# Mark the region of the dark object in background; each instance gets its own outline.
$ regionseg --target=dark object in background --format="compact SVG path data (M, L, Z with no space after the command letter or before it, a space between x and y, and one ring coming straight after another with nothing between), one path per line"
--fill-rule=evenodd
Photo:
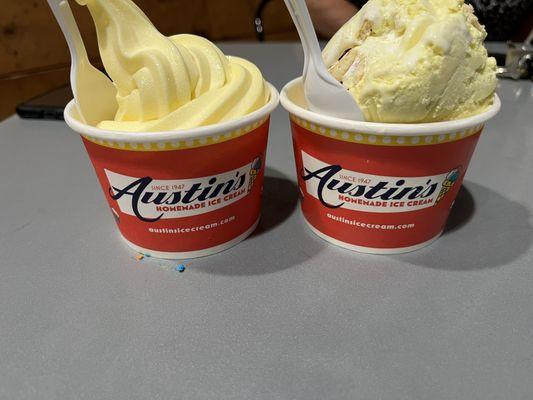
M489 52L489 56L493 57L496 59L498 67L499 66L504 66L506 62L506 54L498 53L493 53Z
M45 94L36 97L17 106L16 111L21 118L34 119L63 120L63 112L66 105L73 97L70 85L66 85Z
M263 22L263 11L270 1L271 0L261 0L261 1L258 6L255 13L254 23L254 27L258 40L262 42L265 40L265 36Z
M521 25L527 23L528 17L530 21L533 10L533 0L466 0L466 2L472 4L481 23L485 26L488 33L488 41L505 41L513 39L519 33ZM360 8L367 1L363 0L347 0Z
M533 0L467 0L468 3L472 4L481 23L485 25L488 35L488 41L506 41L515 39L523 40L523 37L517 38L520 33L522 25L531 21L533 10Z
M498 68L498 76L501 78L508 78L517 80L529 78L533 80L533 46L523 43L518 43L508 42L508 51L506 57L504 66Z
M474 6L477 15L481 23L485 26L488 33L488 41L495 41L523 40L523 37L518 37L523 34L522 30L532 25L533 15L533 0L466 0L466 2ZM254 21L254 27L258 41L264 41L265 27L263 23L262 14L266 6L273 0L261 0L256 10ZM360 8L368 1L366 0L345 0Z

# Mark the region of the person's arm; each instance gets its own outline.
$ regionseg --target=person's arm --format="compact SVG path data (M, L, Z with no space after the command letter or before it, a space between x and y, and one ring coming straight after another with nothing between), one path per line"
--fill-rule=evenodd
M346 22L358 11L357 7L346 0L307 0L308 7L315 26L319 34L325 37L331 37Z

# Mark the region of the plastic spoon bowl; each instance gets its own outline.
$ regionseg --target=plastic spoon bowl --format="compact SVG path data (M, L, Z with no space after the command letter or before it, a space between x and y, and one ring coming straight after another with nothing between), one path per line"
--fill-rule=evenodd
M285 3L290 13L301 39L304 52L305 61L303 74L305 95L310 109L315 112L334 117L346 119L363 121L364 117L358 105L350 94L328 71L323 61L320 47L305 0L285 0Z
M97 69L90 63L82 38L67 0L48 0L49 5L62 30L68 45L71 57L71 70L70 77L72 89L79 113L86 123L90 125L95 125L102 121L114 119L117 108L116 95L117 91L111 80L103 73Z

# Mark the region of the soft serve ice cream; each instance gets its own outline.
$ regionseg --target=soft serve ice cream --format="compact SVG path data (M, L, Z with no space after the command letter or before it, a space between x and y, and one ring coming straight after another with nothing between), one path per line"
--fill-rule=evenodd
M474 14L473 8L462 0L371 0L335 34L323 52L323 57L332 75L348 89L359 105L367 122L416 123L454 120L482 113L492 105L497 82L496 75L496 61L488 56L483 43L487 33Z
M101 103L110 106L88 125L82 117L75 98L64 109L65 122L81 137L117 226L126 243L136 251L149 256L173 259L186 259L214 254L238 244L253 232L260 220L261 206L270 118L279 101L278 91L263 79L261 72L252 63L239 58L226 56L208 40L192 35L178 35L168 38L158 32L139 8L130 0L75 0L88 7L96 26L100 51L105 68L114 85L111 97L97 88L88 93L93 98L106 98Z
M96 26L101 57L107 73L116 86L118 107L114 120L99 122L98 127L102 129L136 132L162 131L188 129L233 120L246 115L262 107L269 101L270 91L258 68L248 61L235 57L227 57L210 41L194 35L183 34L167 38L156 29L141 10L131 0L75 0L82 5L87 5Z

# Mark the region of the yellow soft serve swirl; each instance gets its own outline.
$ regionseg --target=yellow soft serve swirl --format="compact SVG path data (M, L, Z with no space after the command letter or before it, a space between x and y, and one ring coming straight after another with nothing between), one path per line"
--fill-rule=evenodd
M76 0L79 4L88 6L96 27L101 57L106 71L116 86L118 107L114 121L102 121L97 126L102 129L136 132L175 130L188 129L232 120L248 114L260 108L269 101L270 91L258 68L244 59L226 56L210 41L194 35L183 34L167 38L158 31L139 8L130 0Z

